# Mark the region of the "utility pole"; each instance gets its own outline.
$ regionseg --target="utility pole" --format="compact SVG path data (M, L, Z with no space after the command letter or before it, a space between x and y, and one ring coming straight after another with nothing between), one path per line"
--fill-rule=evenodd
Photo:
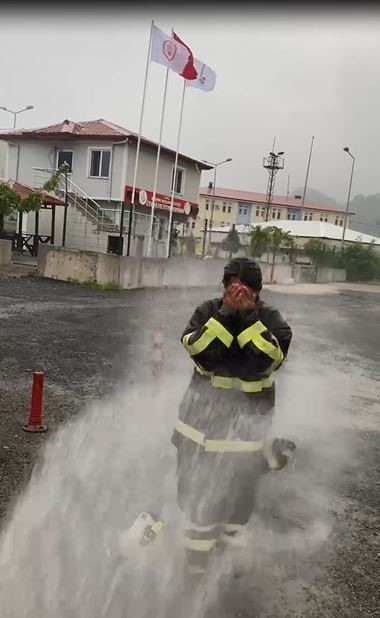
M231 162L233 158L228 158L224 160L216 163L214 163L204 160L202 161L214 167L214 177L212 189L212 196L211 211L209 229L209 249L211 245L211 237L213 220L215 205L215 195L216 185L217 167L225 163ZM210 187L210 182L209 187Z
M312 136L310 149L309 154L308 162L305 180L304 189L302 199L300 215L300 220L302 220L303 214L304 204L306 196L310 166L311 159L312 155L314 139L314 136Z
M269 173L269 177L268 182L266 198L266 208L265 221L269 220L271 210L271 206L273 199L274 188L276 175L279 170L284 168L284 158L281 156L285 153L282 151L276 154L270 151L269 156L263 158L263 167L267 169Z
M350 176L348 194L346 208L344 223L342 235L341 248L342 251L344 248L345 234L347 226L347 220L349 211L349 207L351 192L353 176L355 164L355 158L350 151L349 147L344 147L343 150L348 153L352 160L351 172Z

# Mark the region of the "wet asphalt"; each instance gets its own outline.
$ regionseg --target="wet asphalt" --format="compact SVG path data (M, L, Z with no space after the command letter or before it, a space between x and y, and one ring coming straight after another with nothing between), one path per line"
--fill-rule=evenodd
M288 547L286 559L278 557L279 572L274 575L272 591L254 611L249 601L231 594L217 616L236 616L236 605L243 604L248 616L343 616L352 617L377 616L380 604L377 573L380 562L379 534L380 490L379 458L380 401L378 385L380 361L380 295L349 292L340 295L308 296L279 294L263 291L263 299L278 307L293 329L294 336L288 360L279 377L277 396L277 428L300 444L300 463L311 471L307 477L298 470L298 491L305 483L304 506L295 498L299 528L306 526L301 519L310 520L308 490L314 481L320 496L316 509L318 521L328 522L329 534L306 551ZM135 382L152 381L151 367L154 327L161 323L165 329L165 371L190 376L191 366L179 343L181 333L195 306L204 299L218 295L219 289L104 291L31 277L0 282L0 516L9 514L13 501L27 482L41 447L55 429L80 412L84 404ZM31 371L44 370L46 383L44 412L50 433L31 437L20 430L29 406ZM271 508L273 494L292 493L294 486L285 487L280 478L262 489L263 510ZM294 554L293 566L289 568L289 552Z

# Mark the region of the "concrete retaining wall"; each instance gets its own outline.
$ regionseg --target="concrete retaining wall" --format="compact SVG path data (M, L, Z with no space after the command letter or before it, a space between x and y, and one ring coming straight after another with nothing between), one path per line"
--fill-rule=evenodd
M62 248L50 245L40 245L38 259L38 271L40 276L67 281L76 281L82 283L90 281L95 281L102 285L113 284L119 285L123 289L146 287L202 287L212 286L221 282L226 259L209 259L203 260L187 257L174 257L169 260L163 259L119 256L79 250ZM278 264L274 267L273 278L275 282L284 284L293 283L290 265ZM263 278L264 283L270 283L272 265L262 264Z
M123 289L147 287L205 287L212 286L221 282L223 270L227 259L209 259L203 260L187 257L174 257L169 260L156 258L120 257L115 255L40 245L38 259L38 269L41 276L61 280L83 282L94 281L103 285L111 284L119 286ZM316 268L312 266L296 265L293 268L285 264L270 265L262 262L263 283L275 282L280 284L345 282L346 274L345 270L326 268Z
M11 260L12 248L12 241L3 239L0 239L0 265L2 265L9 264Z
M346 270L342 269L326 268L327 267L321 268L305 265L295 265L293 268L293 278L295 283L323 283L342 282L346 281Z
M345 269L323 268L318 268L317 273L316 282L319 283L342 282L346 282L346 274L347 274Z

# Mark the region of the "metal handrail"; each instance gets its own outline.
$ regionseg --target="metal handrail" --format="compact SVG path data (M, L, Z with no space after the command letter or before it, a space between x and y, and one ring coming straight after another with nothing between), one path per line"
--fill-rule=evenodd
M119 230L119 223L114 222L115 216L120 215L122 209L108 209L101 206L73 181L68 174L67 180L68 198L73 206L79 209L95 223L99 231L104 231L102 227L113 228L113 231ZM45 168L33 167L34 170L42 172L42 185L45 180L45 173L53 174L58 170L55 168ZM151 218L149 214L141 213L135 213L134 222L136 228L136 224L139 220ZM63 176L59 179L58 191L64 194L65 190L65 177ZM124 219L124 223L123 227L126 228L129 220L129 213L125 211ZM157 223L158 219L155 215L154 222ZM112 217L107 214L111 213Z

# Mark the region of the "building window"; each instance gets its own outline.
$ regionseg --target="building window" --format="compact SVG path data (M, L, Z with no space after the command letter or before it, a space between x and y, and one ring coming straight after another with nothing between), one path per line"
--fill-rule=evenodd
M90 150L90 177L108 178L110 173L110 166L111 150Z
M226 213L226 206L224 202L223 207L222 209L224 213L225 211Z
M256 217L259 217L260 213L260 209L258 206L256 209Z
M59 168L65 163L69 164L69 168L68 173L72 173L73 151L69 150L60 150L58 151L57 160L57 168Z
M311 214L309 214L309 221L312 221L313 215Z
M335 221L335 225L338 225L338 218L336 218Z
M209 204L207 201L205 205L205 210L209 210Z
M231 206L228 206L228 213L231 213Z
M192 229L196 228L195 227L195 221L193 221L191 225L192 225Z
M215 210L220 210L220 205L216 203L215 206Z
M343 219L341 219L339 223L340 226L343 226Z
M280 219L281 215L281 210L278 210L277 215L277 219Z
M308 216L306 213L304 216L304 221L307 221L308 220Z
M174 193L183 195L182 194L184 193L184 188L185 170L181 168L177 167L176 171L176 175L174 185ZM173 165L172 172L172 177L171 190L173 190L174 169Z
M261 216L264 217L265 215L265 209L262 209L261 212Z

